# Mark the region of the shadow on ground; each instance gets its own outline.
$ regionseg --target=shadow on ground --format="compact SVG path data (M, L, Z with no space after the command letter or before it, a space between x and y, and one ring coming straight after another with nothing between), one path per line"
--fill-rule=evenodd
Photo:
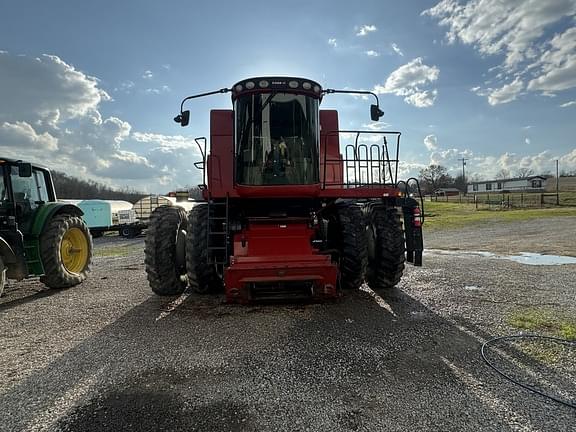
M520 427L548 430L566 430L573 421L573 411L520 389L501 379L483 364L479 355L480 339L490 337L463 320L456 323L444 319L401 291L395 289L384 297L390 309L382 308L364 291L350 293L334 304L245 306L223 306L221 298L202 298L192 295L166 317L160 317L174 299L154 297L135 307L116 321L0 396L6 430L27 430L37 428L72 431L119 430L230 430L234 431L279 430L516 430ZM543 405L548 415L541 415Z

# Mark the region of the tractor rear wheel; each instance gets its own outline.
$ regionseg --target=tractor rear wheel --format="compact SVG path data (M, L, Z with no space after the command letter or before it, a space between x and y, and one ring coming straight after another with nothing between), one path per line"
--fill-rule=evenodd
M41 282L50 288L67 288L78 284L86 279L92 256L92 239L88 228L81 217L68 214L60 214L53 217L48 223L40 238L40 253L45 275L40 277Z
M159 206L151 214L145 241L145 262L147 277L150 287L155 294L163 296L179 295L184 291L187 285L186 281L185 256L185 240L187 225L186 212L181 207Z
M195 206L189 213L188 223L191 228L187 234L186 247L187 270L189 285L196 292L202 294L217 292L222 289L222 281L220 277L217 273L215 265L209 263L208 250L208 205L203 203Z
M354 204L347 203L338 205L328 224L328 242L331 247L338 249L339 258L340 286L344 289L358 289L362 284L366 268L367 254L365 235L365 228L363 215L361 209Z
M400 220L400 216L395 208L378 206L373 206L368 212L367 230L368 244L368 265L366 277L367 282L370 288L374 290L383 289L391 289L400 282L404 270L405 254L405 239Z

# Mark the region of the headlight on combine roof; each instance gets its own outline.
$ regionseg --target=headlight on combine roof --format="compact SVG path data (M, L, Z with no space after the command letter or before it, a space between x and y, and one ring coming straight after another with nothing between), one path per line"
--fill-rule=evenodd
M302 85L302 87L306 90L310 90L312 87L311 83L307 82L304 82Z
M254 88L255 87L255 83L251 81L249 81L245 83L246 88L250 90Z
M315 93L319 93L320 92L320 88L317 84L315 87L314 85L314 91Z
M269 82L266 80L262 80L259 82L259 86L262 88L267 88L269 86Z
M243 86L240 84L239 84L235 86L235 90L238 92L242 91L243 90Z
M290 88L294 89L298 87L299 85L300 84L296 81L289 81L289 83L288 84Z

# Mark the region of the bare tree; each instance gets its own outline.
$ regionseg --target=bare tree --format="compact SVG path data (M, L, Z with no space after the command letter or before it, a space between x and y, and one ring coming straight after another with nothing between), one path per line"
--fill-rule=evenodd
M525 167L523 168L518 169L517 174L519 178L525 178L530 177L534 175L534 172L531 168Z
M511 175L509 170L507 169L501 169L496 175L496 179L503 179L510 178Z
M423 188L429 193L433 192L437 189L443 187L449 186L453 184L454 180L448 173L446 168L442 166L433 164L428 167L424 169L420 170L419 176L419 180Z

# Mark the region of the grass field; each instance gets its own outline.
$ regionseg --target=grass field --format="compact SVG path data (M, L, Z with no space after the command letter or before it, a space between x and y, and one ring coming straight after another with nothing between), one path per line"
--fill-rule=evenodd
M536 209L530 209L504 210L496 208L491 210L486 209L482 210L477 210L473 204L462 204L450 202L424 202L425 224L425 230L432 230L450 228L458 228L472 224L478 224L492 222L514 222L539 218L571 216L576 217L576 207L559 207Z

